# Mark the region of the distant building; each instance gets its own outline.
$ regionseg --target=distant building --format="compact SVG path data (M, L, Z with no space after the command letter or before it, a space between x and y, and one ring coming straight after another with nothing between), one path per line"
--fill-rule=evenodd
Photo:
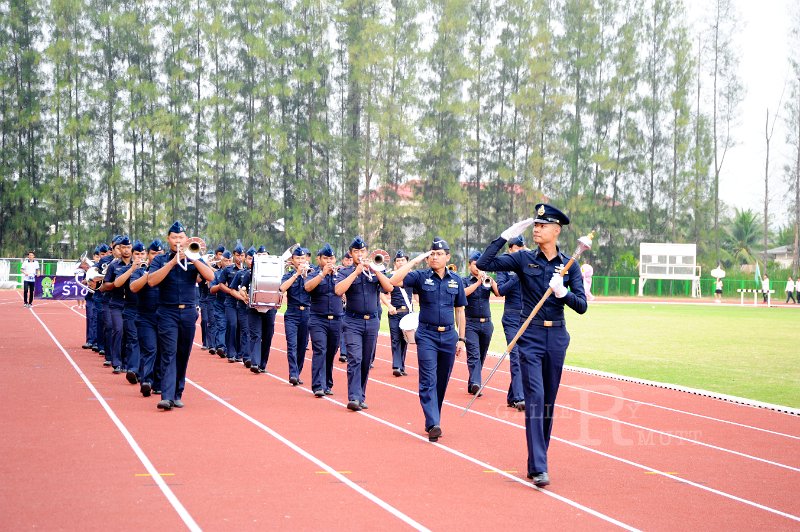
M767 255L782 268L787 269L792 267L793 255L793 246L789 245L785 245L767 250Z

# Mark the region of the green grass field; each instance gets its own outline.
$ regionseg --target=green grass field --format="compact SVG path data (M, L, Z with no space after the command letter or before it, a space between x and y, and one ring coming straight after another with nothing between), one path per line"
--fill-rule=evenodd
M800 408L800 309L731 306L664 304L593 304L582 317L567 309L566 315L571 341L566 364L651 380L698 388L796 408ZM503 352L506 346L501 326L502 304L492 304L495 330L491 351ZM389 332L385 311L381 330Z

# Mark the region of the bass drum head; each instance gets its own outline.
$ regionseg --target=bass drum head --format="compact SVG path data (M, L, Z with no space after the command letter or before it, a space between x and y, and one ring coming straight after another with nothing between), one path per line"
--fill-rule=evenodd
M251 286L249 294L249 305L253 308L266 311L270 308L277 308L281 306L283 295L280 291L281 280L284 268L284 264L279 257L266 254L256 254L253 258L253 266Z
M408 344L415 344L415 334L419 324L419 312L411 312L405 316L400 320L399 325L405 339Z

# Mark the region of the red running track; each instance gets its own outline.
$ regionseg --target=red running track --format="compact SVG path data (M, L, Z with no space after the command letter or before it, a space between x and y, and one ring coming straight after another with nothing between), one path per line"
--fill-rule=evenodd
M2 529L43 528L133 529L148 526L215 530L280 528L375 529L442 529L531 527L731 530L748 528L797 529L800 521L800 418L689 394L565 371L550 454L552 486L540 491L525 480L524 414L505 407L508 367L502 367L468 415L460 416L467 401L465 360L457 360L441 422L445 434L436 445L426 441L416 389L415 350L410 348L406 377L393 378L388 338L382 335L367 391L368 410L356 414L347 410L345 365L336 363L334 396L315 400L307 384L296 388L289 385L282 322L280 315L267 374L257 375L196 348L190 361L184 409L162 412L155 409L156 397L144 398L121 376L112 374L95 353L81 349L85 320L72 303L45 302L23 310L19 292L0 292L0 310L7 325L0 345L3 412L0 450L3 454L0 517ZM302 378L310 384L309 359Z

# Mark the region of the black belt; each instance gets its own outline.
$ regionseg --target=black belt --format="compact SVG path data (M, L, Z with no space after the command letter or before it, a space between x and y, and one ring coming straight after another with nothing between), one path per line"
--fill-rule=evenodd
M334 315L318 313L314 313L321 318L322 318L330 320L338 319L339 317L338 315Z
M444 332L452 330L454 326L453 324L441 326L431 324L423 323L419 323L419 327L427 330L439 332Z
M478 322L483 323L490 321L490 318L484 317L467 317L466 319L469 321L474 321Z
M533 320L531 324L542 327L561 327L565 326L565 320L543 320L545 321L537 320Z
M377 312L371 313L356 313L347 311L345 314L350 317L358 319L368 320L372 319L377 318L378 314Z

